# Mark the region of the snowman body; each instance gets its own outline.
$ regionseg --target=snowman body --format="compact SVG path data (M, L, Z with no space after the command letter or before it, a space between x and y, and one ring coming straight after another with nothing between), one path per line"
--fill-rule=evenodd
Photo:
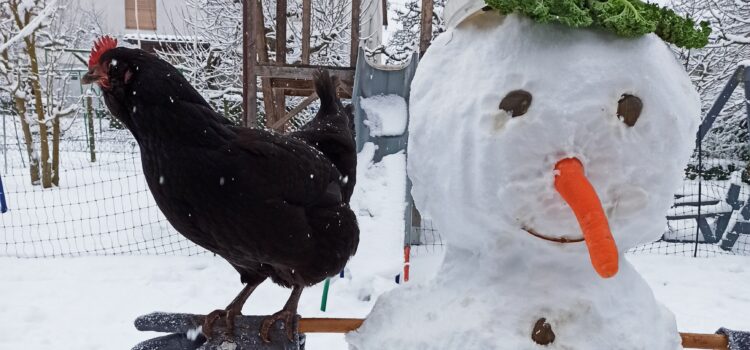
M419 285L407 285L381 296L362 328L346 337L353 349L628 349L681 349L674 316L655 300L650 288L625 259L624 252L640 243L657 239L664 230L665 217L691 152L700 109L698 96L668 47L654 35L629 40L596 30L572 29L558 25L540 24L516 15L503 16L493 11L476 13L437 38L420 63L411 91L408 173L412 181L415 204L434 223L448 243L443 264L435 280ZM611 278L601 278L593 268L575 216L554 188L556 162L569 156L580 160L606 214L620 259L619 271ZM618 114L618 102L626 95L639 97L643 107L635 125L627 125ZM527 91L532 97L525 114L517 116L498 107L512 91ZM542 318L555 338L543 346L532 335Z

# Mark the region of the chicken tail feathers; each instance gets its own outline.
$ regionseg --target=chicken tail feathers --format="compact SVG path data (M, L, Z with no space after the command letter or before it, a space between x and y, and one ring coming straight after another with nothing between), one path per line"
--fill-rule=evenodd
M327 70L319 70L314 73L314 80L315 90L320 100L320 111L326 114L338 112L340 102L338 101L336 91L338 82L336 77L332 77Z
M344 202L348 203L352 194L356 179L356 146L354 126L354 117L352 106L344 106L336 93L337 79L331 76L328 71L321 70L314 73L314 84L316 92L320 100L320 109L315 117L292 135L303 140L323 153L332 163L341 175L340 191Z

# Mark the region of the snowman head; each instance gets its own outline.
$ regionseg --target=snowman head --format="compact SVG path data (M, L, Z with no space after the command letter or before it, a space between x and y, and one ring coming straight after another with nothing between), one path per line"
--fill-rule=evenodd
M437 38L421 62L411 89L409 167L416 204L446 234L450 245L482 252L521 249L531 254L559 250L571 254L589 255L598 273L607 278L617 271L617 255L637 244L658 238L665 229L665 217L693 146L700 108L699 99L689 79L668 48L655 34L631 39L596 30L573 29L559 25L537 23L516 15L503 16L492 11L473 15ZM590 239L583 233L592 228L606 231L603 238Z

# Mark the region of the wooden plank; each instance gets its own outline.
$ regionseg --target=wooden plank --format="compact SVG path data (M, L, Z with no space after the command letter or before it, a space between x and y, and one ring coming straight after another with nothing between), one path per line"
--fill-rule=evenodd
M306 97L315 92L312 80L277 79L275 77L272 81L274 88L283 88L286 96L299 96ZM351 84L341 84L340 82L337 92L337 96L342 99L352 99L352 88Z
M268 49L266 41L265 30L265 20L262 14L262 0L253 0L256 7L256 11L261 15L256 23L254 27L255 36L257 44L260 48L258 51L258 59L259 63L268 63L269 61ZM274 119L275 111L274 95L273 92L271 79L267 78L261 78L261 88L263 95L263 104L267 119Z
M284 92L286 96L302 97L306 97L311 95L311 94L315 92L313 89L284 89Z
M684 348L701 349L722 349L726 350L728 347L728 340L725 335L713 334L681 333L682 345Z
M277 64L282 65L286 64L286 54L287 46L286 48L287 19L286 15L287 9L287 0L276 0L276 46L275 50L276 54L276 60Z
M356 65L359 46L360 24L361 0L352 0L351 4L352 8L351 10L352 14L351 33L350 61L350 67L355 67Z
M310 95L315 92L314 89L283 89L286 96L306 97ZM342 90L338 90L337 93L338 97L342 99L351 99L351 93Z
M262 13L262 0L250 0L254 2L255 10L260 15L257 20L253 29L257 44L262 49L258 49L258 62L264 64L269 62L268 50L266 39L265 30L265 19Z
M293 109L282 118L278 120L275 124L271 125L271 128L275 130L281 130L284 125L296 115L303 110L318 98L317 94L314 92Z
M287 79L277 78L271 78L273 88L284 88L286 92L293 91L310 91L302 95L297 94L293 95L287 94L287 96L310 96L314 90L314 85L312 80ZM352 89L352 85L340 82L337 91L337 96L341 98L350 99L351 97Z
M243 109L242 122L244 126L251 127L257 126L257 107L256 105L257 99L256 60L257 62L255 37L252 36L253 29L252 23L256 23L258 16L256 7L251 4L249 0L243 1L243 22L242 24L243 32Z
M273 119L267 119L267 126L275 125L278 121L284 117L286 113L286 98L284 89L273 88L275 108L276 107ZM279 131L283 131L280 126ZM281 126L283 127L283 122Z
M422 5L422 9L420 21L420 57L425 53L431 42L432 38L432 28L433 6L433 0L422 0L421 7Z
M293 89L304 90L314 90L314 85L312 80L287 79L275 78L271 78L274 87L277 88ZM309 95L304 96L310 96Z
M310 64L311 47L310 49L311 31L311 0L303 0L302 15L302 54L301 60L303 64Z
M305 65L294 65L278 66L263 64L258 64L255 71L258 76L265 77L306 80L311 80L314 72L320 69L328 70L331 76L336 76L342 82L352 84L354 79L354 67L332 67Z

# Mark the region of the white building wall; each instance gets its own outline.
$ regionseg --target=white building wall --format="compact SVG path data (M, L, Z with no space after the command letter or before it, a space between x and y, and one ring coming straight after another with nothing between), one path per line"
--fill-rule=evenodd
M125 18L125 0L71 0L71 5L77 1L77 6L84 11L95 15L96 21L101 28L102 33L121 38L125 35L139 33L134 29L127 29ZM183 18L189 9L185 4L184 0L156 0L156 11L157 17L156 30L141 30L140 35L153 38L154 35L163 36L188 35ZM69 92L73 98L78 96L82 90L78 78L87 68L85 64L74 58L72 53L68 53L60 60L62 67L75 71L72 78L68 81L67 86ZM83 47L74 48L82 50L91 50L91 43L82 43ZM88 57L87 53L82 56Z
M80 5L84 10L96 13L103 31L116 36L120 36L126 34L136 34L138 31L134 29L127 29L125 23L125 0L80 0ZM183 19L186 12L190 10L185 4L184 0L156 0L157 12L157 30L140 30L140 32L146 34L169 35L187 34Z

